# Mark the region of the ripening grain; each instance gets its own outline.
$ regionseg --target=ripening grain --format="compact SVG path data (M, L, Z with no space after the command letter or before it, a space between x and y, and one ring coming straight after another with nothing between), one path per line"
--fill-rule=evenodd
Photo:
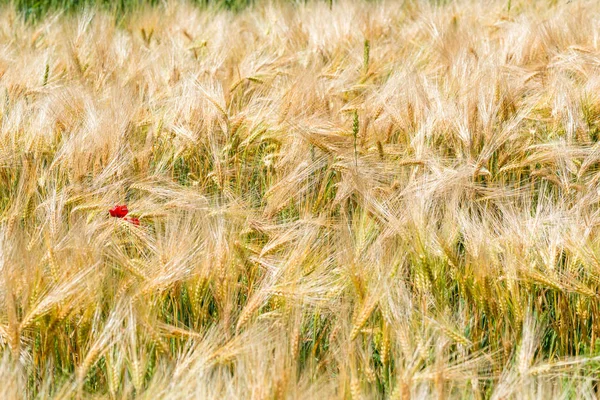
M439 7L424 1L341 2L262 3L237 13L176 3L148 6L122 19L101 10L49 16L29 25L10 6L0 9L0 398L280 399L595 398L600 366L600 6L596 1L459 1ZM127 204L127 217L115 207Z

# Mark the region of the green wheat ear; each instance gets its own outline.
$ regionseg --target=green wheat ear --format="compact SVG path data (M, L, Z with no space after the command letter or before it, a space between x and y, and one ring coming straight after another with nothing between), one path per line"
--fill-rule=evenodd
M353 116L353 139L355 164L357 167L357 139L359 131L359 124L358 111L354 109Z
M46 86L48 81L49 75L49 64L47 63L45 67L45 70L43 80L43 85L41 86Z
M365 75L368 72L370 55L370 43L368 39L365 39L364 43L363 60L363 65Z

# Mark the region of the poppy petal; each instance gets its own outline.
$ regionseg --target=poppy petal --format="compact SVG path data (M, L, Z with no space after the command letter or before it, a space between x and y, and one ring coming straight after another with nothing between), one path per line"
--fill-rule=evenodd
M130 217L126 217L123 219L139 227L140 223L138 218Z
M125 217L128 213L128 210L127 205L115 205L114 207L109 210L109 214L113 217L121 218Z

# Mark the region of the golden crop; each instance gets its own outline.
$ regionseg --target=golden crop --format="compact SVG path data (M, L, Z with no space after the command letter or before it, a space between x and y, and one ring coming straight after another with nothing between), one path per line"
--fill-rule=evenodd
M52 13L34 23L26 22L11 5L0 9L0 398L295 399L595 398L600 361L600 235L600 3L593 1L493 1L459 0L442 6L425 1L345 1L263 2L237 13L173 2L144 7L122 19L94 7L63 14ZM109 208L127 204L128 218L110 217Z

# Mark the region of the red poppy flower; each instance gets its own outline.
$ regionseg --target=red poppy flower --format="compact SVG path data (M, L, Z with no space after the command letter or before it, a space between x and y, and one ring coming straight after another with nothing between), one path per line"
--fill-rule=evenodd
M110 215L113 217L121 218L125 217L128 213L128 210L127 205L116 205L116 206L109 210Z
M138 218L130 217L125 217L123 219L137 226L141 225Z

